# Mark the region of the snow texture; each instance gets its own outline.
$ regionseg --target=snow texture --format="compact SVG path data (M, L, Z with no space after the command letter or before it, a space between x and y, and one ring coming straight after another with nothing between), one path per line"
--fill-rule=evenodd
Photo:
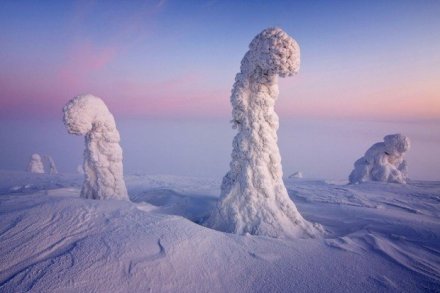
M384 137L384 142L377 143L370 147L362 158L358 159L354 164L354 169L349 176L349 182L353 184L360 183L367 181L378 181L396 183L405 184L408 179L407 163L404 159L404 153L410 149L410 142L409 138L401 134L392 134Z
M35 153L32 155L27 168L27 171L33 173L41 173L39 174L45 173L44 168L44 166L40 155L36 153Z
M274 106L278 95L278 75L282 77L290 76L298 72L300 63L300 50L297 42L279 28L268 28L256 36L252 41L241 63L241 70L236 76L231 96L233 127L238 128L238 132L233 141L232 160L230 164L230 170L223 178L220 201L206 222L208 226L221 231L239 234L246 234L263 235L280 238L286 238L308 237L318 235L319 226L315 226L303 219L289 196L282 180L283 175L279 150L277 144L278 117L274 110Z
M89 94L78 96L68 102L64 108L64 123L69 133L77 135L85 135L85 141L84 161L83 166L85 177L81 192L81 196L85 198L96 199L121 199L128 200L128 196L123 176L122 150L119 144L120 136L116 126L114 118L103 101L99 98Z
M48 162L49 166L49 174L53 175L58 174L58 171L56 167L55 163L53 159L50 155L46 155L45 157Z
M100 201L79 199L82 176L65 174L53 175L0 171L0 292L275 292L440 292L440 182L412 181L407 184L381 184L373 181L358 185L334 184L318 180L287 179L285 185L304 217L325 227L327 232L322 238L294 239L280 239L223 233L195 224L192 220L209 213L219 193L220 180L215 179L163 176L127 175L126 182L132 202L112 200Z

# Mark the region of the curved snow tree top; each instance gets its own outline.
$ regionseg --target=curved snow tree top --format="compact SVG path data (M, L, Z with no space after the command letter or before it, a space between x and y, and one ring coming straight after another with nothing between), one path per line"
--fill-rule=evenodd
M69 101L63 109L64 115L63 120L68 132L72 134L81 135L85 135L85 146L83 167L85 175L85 180L81 192L82 197L94 199L128 199L127 191L123 177L122 150L119 144L120 136L116 126L114 118L103 101L99 98L89 94L84 94L76 97Z
M245 101L251 92L259 92L271 95L274 101L278 95L277 76L285 77L294 75L300 70L300 48L296 41L292 38L280 28L268 28L263 31L254 38L249 46L249 50L245 55L241 62L240 73L236 74L235 83L232 91L231 100L233 108L233 126L237 127L243 119L243 113L246 106ZM262 84L271 85L276 85L272 87L261 87ZM274 92L266 92L271 89ZM260 88L249 88L257 86Z
M384 142L377 143L368 149L364 156L357 160L354 165L354 169L349 176L349 182L353 184L368 181L377 181L399 183L406 183L408 176L407 163L404 159L404 155L410 148L410 142L409 138L401 134L392 134L384 137Z
M44 167L41 156L39 154L35 153L33 154L32 154L31 158L28 164L27 171L33 173L38 173L40 174L45 173L44 168Z
M250 44L249 49L242 60L240 71L236 76L231 96L233 127L238 129L238 133L234 138L233 143L232 160L230 164L230 170L223 178L220 201L206 222L208 226L222 231L240 234L246 233L276 237L310 237L318 234L319 225L315 226L303 219L288 195L282 179L281 159L277 143L278 117L273 108L278 95L278 89L277 78L293 75L299 70L300 58L300 52L298 44L280 28L269 28L257 35Z

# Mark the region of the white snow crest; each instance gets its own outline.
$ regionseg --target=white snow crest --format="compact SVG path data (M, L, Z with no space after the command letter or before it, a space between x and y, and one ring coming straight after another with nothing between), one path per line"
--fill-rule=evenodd
M33 154L32 154L31 158L28 164L27 171L33 173L41 173L39 174L45 173L44 168L44 166L40 155L36 153L35 153Z
M356 161L354 165L354 169L349 176L349 181L353 184L368 181L379 181L405 184L408 178L407 162L404 159L404 153L410 149L410 142L409 138L401 134L392 134L384 137L384 142L377 143L368 149L364 156Z
M128 200L128 196L123 176L122 150L119 144L120 136L116 126L114 118L103 101L99 98L89 94L85 94L76 97L69 101L64 108L64 123L68 132L72 134L85 136L85 146L83 167L85 175L85 180L82 187L81 196L85 198L98 199L123 199Z
M292 38L279 28L269 28L262 32L253 39L241 63L241 70L236 76L231 96L233 127L238 129L238 133L233 140L232 160L230 164L230 171L225 175L221 188L221 196L217 207L207 221L207 225L222 231L243 234L247 233L275 237L307 237L317 235L318 231L312 224L303 219L289 196L282 180L282 172L281 159L277 143L278 117L273 108L278 95L278 86L277 79L278 75L283 77L293 75L299 70L300 56L299 46Z

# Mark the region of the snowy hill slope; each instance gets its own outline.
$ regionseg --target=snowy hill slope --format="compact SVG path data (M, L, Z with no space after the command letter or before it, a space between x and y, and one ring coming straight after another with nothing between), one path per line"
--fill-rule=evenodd
M220 182L215 180L166 176L127 175L126 182L132 202L112 200L98 201L79 198L81 178L74 175L60 175L54 176L23 173L0 172L0 292L26 291L41 292L59 291L68 292L295 292L368 292L378 291L397 292L440 291L440 182L412 182L407 185L372 183L350 186L319 181L291 179L286 181L286 188L306 220L321 223L328 232L323 239L282 240L263 237L233 235L212 230L195 223L203 220L214 205L219 192Z

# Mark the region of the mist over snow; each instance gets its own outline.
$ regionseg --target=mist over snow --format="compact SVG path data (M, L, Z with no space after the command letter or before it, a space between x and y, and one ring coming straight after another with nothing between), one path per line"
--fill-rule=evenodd
M405 155L409 165L409 178L423 180L440 180L440 122L380 122L332 120L313 120L293 119L280 115L282 122L278 131L278 143L282 159L283 173L287 176L299 170L308 178L346 179L353 168L353 164L375 141L381 141L386 134L401 132L411 138L411 150ZM220 120L166 120L126 119L116 117L121 138L121 145L124 151L124 173L169 174L218 178L222 178L228 167L234 133L227 118ZM61 121L61 112L60 119L51 121L46 120L26 121L2 120L0 126L0 168L10 170L25 170L32 153L50 154L55 161L59 172L77 173L77 166L83 162L84 138L68 135ZM284 98L281 92L279 104L283 103Z

